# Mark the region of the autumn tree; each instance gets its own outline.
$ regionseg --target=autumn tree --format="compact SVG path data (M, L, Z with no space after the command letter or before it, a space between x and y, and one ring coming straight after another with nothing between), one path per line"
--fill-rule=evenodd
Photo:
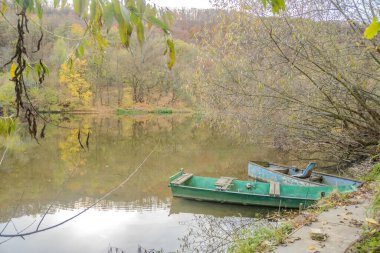
M62 64L60 69L59 78L60 84L65 86L70 94L75 98L77 98L79 103L83 105L88 106L90 102L92 94L91 90L91 86L89 82L88 82L86 78L87 64L86 60L82 59L76 59L73 63L72 67L68 66L68 64Z
M379 120L380 106L380 97L378 69L379 54L376 50L376 41L368 41L363 38L364 31L372 17L359 20L365 9L355 10L348 8L348 1L326 1L320 0L317 7L293 1L287 1L287 11L283 13L281 18L260 15L259 3L248 0L244 6L238 6L226 16L222 16L220 23L222 27L217 30L208 30L215 35L212 40L205 40L205 46L210 53L202 59L202 66L205 76L206 99L215 109L230 113L258 131L269 130L273 133L276 145L293 149L296 146L300 151L301 158L319 159L334 163L346 164L369 156L377 152L380 138ZM360 8L366 8L368 14L372 8L368 2ZM355 18L354 25L346 16Z

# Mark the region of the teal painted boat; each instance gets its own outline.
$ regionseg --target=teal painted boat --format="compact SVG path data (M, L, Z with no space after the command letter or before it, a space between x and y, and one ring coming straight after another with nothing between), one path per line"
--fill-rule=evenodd
M317 165L311 162L305 170L299 169L293 166L289 166L266 162L254 162L250 161L248 164L248 175L254 179L266 182L272 181L274 182L278 182L282 184L300 185L307 186L326 186L337 187L339 191L341 186L349 186L351 187L353 192L354 191L363 184L360 181L320 172L314 172L313 168ZM346 187L341 190L347 190ZM304 178L301 177L305 174Z
M174 197L178 197L195 200L247 205L268 206L274 207L293 208L307 207L323 197L328 196L336 188L329 186L315 186L295 185L281 184L277 182L270 182L270 183L255 181L243 181L228 177L216 178L196 176L181 171L169 178L169 186ZM352 191L352 186L339 186L339 191L346 192Z

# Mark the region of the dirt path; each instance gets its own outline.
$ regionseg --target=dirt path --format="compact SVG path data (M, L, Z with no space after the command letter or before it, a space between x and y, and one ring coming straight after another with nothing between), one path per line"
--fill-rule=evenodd
M363 203L355 205L334 208L320 214L315 222L308 226L304 226L298 230L288 238L288 244L281 246L273 251L277 253L305 253L313 252L326 253L344 253L347 248L360 237L361 230L361 226L365 221L369 205L369 201L363 201ZM310 234L310 233L313 228L313 231L320 229L320 233L328 235L326 241L320 241L312 240Z

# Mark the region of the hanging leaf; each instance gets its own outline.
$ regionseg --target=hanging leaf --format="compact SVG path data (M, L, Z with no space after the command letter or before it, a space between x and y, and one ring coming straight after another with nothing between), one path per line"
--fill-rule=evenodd
M70 70L72 69L73 65L73 59L70 57L67 61L66 65L67 65Z
M28 64L26 64L26 67L24 71L25 76L29 76L30 71L34 69Z
M38 63L38 64L35 65L35 71L37 76L40 76L43 70L42 66Z
M11 66L10 72L12 80L15 76L15 74L17 67L17 66L14 62Z
M157 27L162 29L166 34L169 34L169 29L167 25L168 24L166 24L162 21L154 16L148 16L146 17L147 21L151 23Z
M82 44L80 44L77 48L75 52L77 57L80 58L84 55L84 48Z
M95 20L95 19L97 15L97 5L98 1L96 1L92 0L90 4L90 20L93 20L91 21Z
M82 0L73 0L73 4L74 8L75 11L78 16L82 16L82 10L83 12L82 5Z
M124 22L120 22L122 23L119 23L119 33L122 44L125 45L127 44L127 28L125 23Z
M30 0L28 1L24 1L23 4L26 5L27 11L30 12L34 11L34 0Z
M36 12L39 19L41 20L43 15L43 8L42 10L41 0L36 0Z
M108 46L108 42L107 41L100 33L98 33L95 35L95 39L98 44L99 45L101 49L106 47Z
M277 13L277 14L281 11L285 10L286 8L285 1L283 0L262 0L262 5L263 3L264 8L266 8L268 3L271 5L272 11L273 13Z
M167 44L169 52L168 59L168 63L167 65L169 69L170 71L174 65L175 61L175 49L173 40L170 38L167 39Z
M136 0L128 0L126 1L127 3L126 4L128 9L131 9L129 10L136 8L135 1Z
M265 9L267 6L267 1L266 0L262 0L262 3Z
M104 23L108 31L111 28L114 21L114 12L113 5L111 4L106 4L103 8L103 13Z
M67 1L68 0L62 0L61 5L61 9L64 9L66 7Z
M365 29L364 36L365 38L370 40L374 38L380 30L380 22L376 20L378 19L375 16L372 20L372 23Z
M45 74L45 75L49 75L50 72L48 67L46 67L48 66L42 63L41 64L41 65Z
M120 25L123 21L123 17L121 13L120 4L118 0L112 0L113 9L114 13L114 16L119 24Z
M120 8L122 19L122 28L124 28L120 32L124 33L122 35L122 41L124 46L128 48L130 44L131 35L132 35L133 28L130 22L130 13L128 9L125 6L121 5L120 4Z
M7 2L7 0L2 0L2 4L1 13L4 14L6 13L8 7Z
M138 0L137 3L137 7L139 11L140 15L143 15L145 10L145 6L146 6L145 0Z
M88 14L88 12L89 0L81 0L81 17L86 18L87 18Z
M142 45L145 39L144 36L144 28L142 23L141 21L137 23L136 26L136 31L138 40L140 44L141 45Z
M124 5L120 5L120 7L121 13L123 18L126 23L126 24L130 24L130 12Z
M271 0L272 10L273 13L279 13L280 11L284 11L286 8L284 0Z
M173 24L174 20L174 18L172 14L170 14L172 13L167 11L163 13L162 14L162 19L167 26L169 26Z
M83 42L82 42L85 47L90 47L91 45L91 41L89 41L86 39L84 39Z
M142 22L141 20L141 16L137 13L138 12L134 10L130 10L131 14L131 23L133 24L137 24L138 22Z
M54 0L53 4L54 8L57 8L59 4L59 0Z

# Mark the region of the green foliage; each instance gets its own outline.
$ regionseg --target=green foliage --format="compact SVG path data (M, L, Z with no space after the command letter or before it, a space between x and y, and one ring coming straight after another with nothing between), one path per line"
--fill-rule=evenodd
M366 180L376 181L375 182L375 187L376 193L373 200L371 204L371 208L370 208L374 216L375 217L379 217L380 213L380 163L378 163L374 165L372 171L366 176Z
M7 2L7 0L2 0L2 4L1 13L4 14L6 13L8 7Z
M10 107L14 102L14 85L8 80L6 80L6 76L0 76L0 82L3 83L0 87L0 107Z
M119 108L116 110L116 114L120 116L125 115L138 115L146 113L146 112L143 111L138 109L123 109Z
M284 11L286 8L285 1L283 0L262 0L262 2L265 8L266 8L267 4L269 3L271 6L273 14L274 13L279 13L280 11Z
M175 61L175 54L174 43L172 39L170 38L167 39L167 44L169 51L169 57L168 64L167 64L169 69L171 70L174 65Z
M269 227L267 226L259 228L255 228L245 229L238 237L233 243L228 252L235 253L243 253L260 252L264 252L271 249L276 245L283 244L285 240L292 230L292 226L288 223L284 223L277 227Z
M14 132L16 129L16 121L11 118L0 118L0 136L7 136Z
M372 170L371 171L364 179L367 180L371 181L380 180L380 163L378 163L374 165Z
M370 40L374 38L380 30L380 23L375 16L372 20L372 23L365 29L364 36L365 38Z
M91 33L94 39L102 48L107 45L106 41L101 32L102 25L104 24L108 31L111 27L113 23L113 20L117 20L120 39L122 44L127 48L129 48L131 41L131 37L135 29L137 37L141 47L145 40L144 24L147 24L147 27L155 26L161 29L171 42L167 15L170 15L166 12L162 12L160 16L156 10L157 9L141 0L129 0L124 3L118 0L112 0L111 2L95 1L91 1L90 12L90 20L88 24L88 29ZM74 0L74 8L79 17L85 18L88 11L88 0ZM170 51L168 67L171 68L175 61L174 50L174 44L169 46ZM83 54L84 48L78 45L76 52L77 57L81 57Z
M73 97L78 98L80 103L87 106L89 105L92 95L91 86L86 77L87 66L87 62L85 59L81 60L77 59L72 62L72 68L66 64L62 64L59 75L59 79L60 83L68 88L68 90Z
M171 114L173 113L172 109L168 108L159 108L153 111L155 112L153 113L158 114Z
M367 231L358 242L353 245L352 249L357 253L364 253L373 252L371 253L379 252L380 248L380 231Z

